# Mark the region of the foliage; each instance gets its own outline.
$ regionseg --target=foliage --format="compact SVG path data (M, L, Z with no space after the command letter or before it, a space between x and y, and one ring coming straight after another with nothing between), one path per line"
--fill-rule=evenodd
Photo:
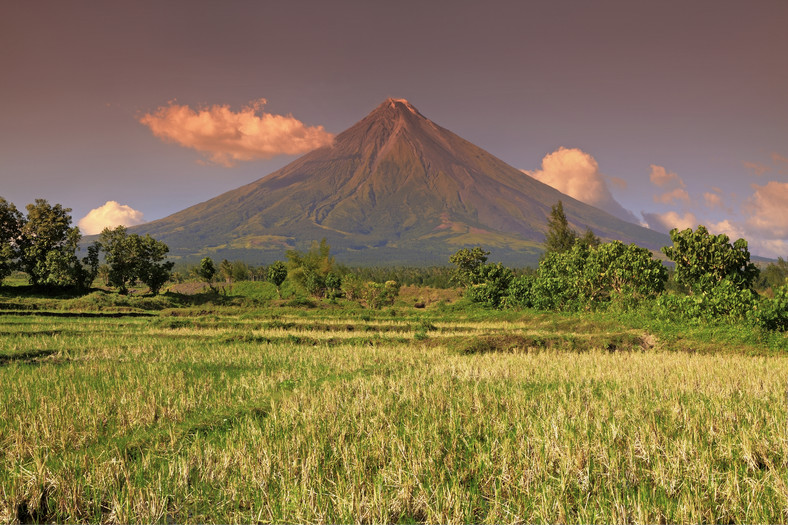
M505 296L502 301L501 306L509 308L523 308L532 306L532 289L535 279L535 275L529 274L513 277L511 280Z
M400 285L395 281L386 281L385 283L367 282L363 292L363 298L369 307L375 309L379 309L384 306L388 306L393 305L399 293Z
M449 262L456 266L453 278L454 282L463 286L468 286L479 283L479 270L486 262L490 253L484 250L480 247L475 247L471 249L464 248L459 250L449 258Z
M500 263L487 263L488 252L479 247L471 249L461 249L450 257L450 262L455 264L454 280L466 287L465 293L470 301L481 304L487 307L496 308L500 306L503 299L506 295L514 274L510 269L505 267Z
M771 330L783 332L788 331L788 284L784 284L774 290L774 295L770 298L762 298L757 308L754 313L755 320L758 325L767 330Z
M315 240L307 252L301 252L297 250L289 250L285 253L288 260L289 277L314 296L321 297L325 290L325 278L332 270L334 266L334 259L330 254L330 247L324 238L318 244Z
M200 278L200 280L206 283L210 286L217 271L213 261L210 257L204 257L200 262L200 266L195 271L196 275Z
M491 308L496 308L500 306L503 299L507 293L511 282L513 278L513 273L509 268L505 267L500 263L490 264L483 264L476 269L471 285L467 288L466 293L467 297L472 301Z
M361 278L354 274L346 274L342 280L341 290L347 300L358 300L363 298L364 288L365 282Z
M547 252L539 267L536 277L531 288L531 304L536 308L546 310L575 310L583 308L585 304L583 300L584 270L589 251L587 247L579 243L564 251L553 251Z
M16 266L15 261L17 257L17 240L19 239L23 222L23 216L13 204L0 197L0 283L9 276Z
M788 262L781 257L779 257L776 263L771 263L761 270L757 283L758 289L763 289L770 288L775 289L785 284L788 277Z
M596 248L601 244L601 240L596 236L590 228L587 228L582 236L578 237L577 242L584 245L589 248Z
M64 208L59 204L52 206L44 199L36 199L34 204L26 205L27 217L21 222L20 235L18 244L19 267L28 274L31 284L35 286L69 286L83 284L87 278L83 273L84 267L76 255L81 235L77 227L71 227L70 208ZM86 265L90 267L90 260Z
M444 289L453 287L454 269L448 266L433 266L425 267L403 266L376 266L350 267L338 264L334 271L345 278L346 276L353 275L357 277L363 282L371 281L382 282L393 280L404 286L427 286L435 288Z
M677 283L688 287L691 293L696 294L705 292L727 280L738 289L751 289L759 271L750 259L747 241L740 238L731 245L726 234L711 235L704 226L700 225L695 231L688 229L681 231L674 229L669 234L674 245L662 248L663 253L671 260L675 262L675 279Z
M251 274L250 267L243 261L238 260L234 261L233 260L231 273L233 281L243 281L248 280Z
M562 253L571 249L577 241L577 233L569 227L568 221L564 212L562 201L559 200L557 204L552 207L550 216L548 219L548 229L545 235L545 257L552 253Z
M223 279L228 283L232 282L233 278L233 263L226 259L223 259L219 266L219 272Z
M163 262L169 250L167 245L148 236L142 237L137 234L128 235L125 226L119 226L114 229L106 228L101 232L100 243L105 253L106 262L109 267L109 282L118 289L121 294L128 294L128 286L138 280L146 284L154 295L158 293L161 287L168 279L174 263L170 261Z
M324 280L325 290L325 296L331 299L336 298L341 296L342 280L341 276L333 272L329 272L326 276Z
M267 274L268 280L275 285L279 296L281 299L281 286L287 277L288 274L287 267L283 261L277 261L269 266Z
M625 245L618 240L592 247L579 242L566 252L551 252L543 260L531 287L531 304L539 309L562 310L593 309L617 299L635 303L642 299L655 297L663 291L667 277L667 270L660 261L653 259L649 251L634 244Z
M612 241L591 249L583 271L584 279L584 297L592 303L609 300L614 297L627 297L636 300L653 297L663 292L667 278L667 270L661 262L653 258L650 251L635 244L625 245L619 241Z

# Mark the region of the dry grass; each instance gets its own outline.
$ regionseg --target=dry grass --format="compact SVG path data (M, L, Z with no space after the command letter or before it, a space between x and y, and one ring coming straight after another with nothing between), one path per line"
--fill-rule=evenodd
M179 317L73 319L3 316L0 320L0 452L0 521L163 522L788 522L785 386L788 357L748 357L731 352L705 355L665 351L647 334L536 315L497 319L388 317L383 313L365 320L338 310L306 315L232 312ZM467 341L488 341L485 351L468 352ZM616 347L622 340L644 343Z

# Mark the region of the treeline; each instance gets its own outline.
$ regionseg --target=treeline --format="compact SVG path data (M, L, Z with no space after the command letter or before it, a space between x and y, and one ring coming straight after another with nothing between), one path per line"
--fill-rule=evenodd
M788 327L788 285L785 280L788 268L782 259L768 271L767 280L772 283L771 294L758 294L754 287L760 276L759 270L751 261L746 239L739 239L731 244L726 234L712 235L702 226L681 231L675 229L670 232L672 246L663 247L661 251L674 265L674 290L666 292L669 271L662 262L653 258L651 252L634 244L626 245L618 241L603 243L587 231L582 237L570 229L560 202L552 208L544 257L535 273L518 276L500 263L487 263L489 253L480 248L458 250L449 260L455 265L455 281L464 286L466 295L471 301L491 307L531 307L544 310L577 311L602 309L613 305L626 310L645 306L658 316L680 320L713 320L746 321L770 330L785 331Z
M21 213L13 204L0 197L0 283L15 270L25 272L31 285L38 288L73 288L79 291L89 290L95 280L101 273L108 284L117 287L121 293L127 293L128 286L138 281L146 284L155 295L169 279L173 263L164 260L169 250L165 244L146 235L128 234L124 226L103 230L99 240L87 247L85 256L80 258L77 254L82 236L78 227L71 227L71 208L63 208L60 204L50 205L44 198L26 206L27 215ZM100 256L103 251L105 264L100 265Z

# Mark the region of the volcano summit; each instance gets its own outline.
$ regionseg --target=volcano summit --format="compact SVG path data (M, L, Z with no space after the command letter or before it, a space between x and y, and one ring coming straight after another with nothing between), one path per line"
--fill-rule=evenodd
M480 245L493 252L491 258L519 267L537 262L551 206L561 199L570 224L581 233L588 227L602 239L618 239L656 249L669 243L666 235L620 220L601 210L578 201L526 175L487 152L429 120L405 99L387 99L358 123L336 136L334 144L312 151L279 170L249 184L159 220L129 229L139 233L148 233L170 245L172 255L188 257L213 256L267 262L283 258L286 248L306 249L313 241L325 237L339 261L355 264L447 264L448 256L462 247Z

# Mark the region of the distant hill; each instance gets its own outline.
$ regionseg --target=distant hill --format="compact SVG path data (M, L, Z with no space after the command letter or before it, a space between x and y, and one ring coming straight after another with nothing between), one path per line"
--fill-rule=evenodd
M419 265L448 264L448 257L461 247L480 245L493 252L490 259L517 266L534 265L538 259L551 206L561 199L570 224L581 233L588 227L604 239L617 239L656 249L669 243L668 236L621 220L605 212L576 200L528 176L489 153L426 118L406 100L389 98L356 124L337 136L333 145L314 150L277 171L254 182L156 221L130 228L133 232L148 233L170 245L172 256L196 259L203 256L265 262L284 258L285 249L306 249L312 241L326 238L338 260L349 264L379 265L398 264Z

